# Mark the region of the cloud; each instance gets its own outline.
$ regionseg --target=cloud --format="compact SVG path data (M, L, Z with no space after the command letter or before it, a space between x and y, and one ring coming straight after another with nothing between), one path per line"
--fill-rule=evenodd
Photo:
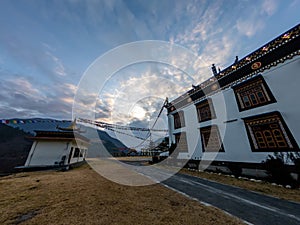
M228 7L229 4L223 1L215 1L204 4L197 4L192 2L185 7L188 13L190 23L176 34L171 36L169 40L172 42L182 45L199 55L199 59L195 64L195 71L194 78L197 85L212 76L211 70L211 66L213 63L222 68L227 67L236 53L238 39L234 33L235 25L236 21L225 15L224 8ZM232 10L233 15L237 11L238 5L233 5Z
M217 29L220 15L221 11L222 5L219 1L214 1L206 6L197 4L197 8L192 2L186 6L188 13L190 24L180 31L178 33L175 37L175 42L183 45L190 48L197 53L201 50L203 42L222 31L221 29ZM184 13L180 12L177 16L181 18L185 15L185 11Z
M54 74L60 75L61 76L65 76L67 75L65 71L65 67L63 65L62 61L57 57L53 55L53 54L48 51L46 51L45 54L53 61L54 65L55 66L50 66L54 68L53 69Z
M212 62L218 67L224 68L231 64L235 56L243 49L252 48L253 40L261 33L275 16L279 8L277 0L264 0L257 2L247 1L192 1L92 1L69 0L46 3L42 1L26 3L26 11L22 2L17 4L13 2L0 9L1 17L10 19L0 21L1 28L0 37L0 48L4 51L0 52L0 71L1 75L0 90L1 103L3 107L1 113L7 117L14 115L35 115L44 116L49 115L59 118L65 118L71 116L72 102L77 89L75 84L90 61L111 48L127 42L148 39L168 40L172 43L186 47L200 56L193 66L195 73L185 74L175 68L167 66L144 66L123 70L108 82L107 88L102 91L100 96L96 93L81 93L83 97L80 101L80 107L93 111L98 119L108 122L115 118L115 123L125 123L130 120L137 121L148 118L156 113L166 96L174 98L188 90L192 84L198 84L213 75L210 70ZM178 65L182 70L187 60L183 54L172 57L172 63ZM143 107L139 114L134 114L135 107ZM295 8L296 0L288 6ZM76 72L71 76L71 69Z
M42 44L29 41L27 37L21 38L23 36L19 34L19 31L4 31L0 33L0 47L2 47L6 56L6 64L2 64L4 69L8 68L8 65L12 64L21 71L25 70L30 74L40 75L45 80L57 81L59 76L66 76L67 72L64 65L63 66L62 60L49 51L50 46L46 46L43 42Z
M59 99L62 99L60 100L68 104L73 104L73 102L74 98L68 97L63 97Z
M43 117L48 116L63 119L70 118L71 116L74 91L75 86L71 84L67 83L63 84L58 84L49 88L49 87L41 85L35 85L24 77L13 76L13 78L6 78L1 80L0 83L1 113L2 118L21 117ZM11 110L6 110L9 108Z
M278 6L278 2L274 0L264 0L262 4L262 7L261 14L265 13L269 16L272 16L276 11Z
M248 37L250 37L254 36L257 32L262 30L264 28L265 24L263 21L264 20L259 19L255 16L251 16L251 18L245 19L240 19L238 20L236 25L238 32Z
M181 71L168 65L152 63L144 63L141 65L134 65L126 68L118 72L111 78L110 82L115 84L115 88L112 90L110 85L103 89L96 107L97 116L103 116L96 119L112 123L118 123L127 124L128 121L139 120L151 121L159 112L166 97L178 96L187 90L193 84L193 80Z
M253 36L258 32L262 31L264 29L266 22L267 17L271 16L276 12L278 4L276 0L265 0L261 2L261 5L251 5L247 8L248 12L251 11L251 14L247 13L247 17L243 16L238 19L236 25L238 32L248 37L252 37Z
M289 7L296 7L297 6L298 8L297 4L298 6L300 2L298 1L300 0L294 0L290 2Z

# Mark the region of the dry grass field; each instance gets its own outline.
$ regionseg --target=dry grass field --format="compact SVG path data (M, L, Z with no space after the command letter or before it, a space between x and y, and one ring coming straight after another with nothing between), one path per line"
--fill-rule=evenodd
M87 164L79 168L65 172L48 171L40 172L30 172L22 173L0 178L0 224L115 224L129 225L136 224L230 224L243 224L239 220L228 215L217 209L202 205L196 201L189 199L158 184L150 186L140 187L132 187L119 185L105 179L92 170Z

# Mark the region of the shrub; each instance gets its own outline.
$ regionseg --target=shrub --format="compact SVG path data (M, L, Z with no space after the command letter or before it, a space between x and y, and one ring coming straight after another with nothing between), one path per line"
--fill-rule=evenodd
M240 177L242 173L242 169L239 165L235 164L230 164L229 163L228 168L231 172L236 178Z
M290 173L288 167L285 162L287 159L287 155L286 155L282 153L274 153L274 156L270 155L268 157L263 163L266 171L269 176L269 181L284 185L290 185L294 187L295 187L295 182Z
M294 172L297 173L298 177L297 182L298 186L300 183L300 153L298 152L294 152L296 153L289 153L289 158L294 164Z

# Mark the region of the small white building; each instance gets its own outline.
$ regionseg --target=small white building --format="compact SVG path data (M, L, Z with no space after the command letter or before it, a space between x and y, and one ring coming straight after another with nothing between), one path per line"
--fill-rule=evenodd
M89 143L89 140L85 137L77 133L74 135L73 129L70 131L36 131L36 136L30 138L34 141L30 151L23 169L30 168L40 168L57 167L68 168L73 165L79 164L85 161L86 156Z

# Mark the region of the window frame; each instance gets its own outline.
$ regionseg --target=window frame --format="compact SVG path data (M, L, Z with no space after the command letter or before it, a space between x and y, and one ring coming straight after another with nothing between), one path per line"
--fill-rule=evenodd
M186 132L181 132L177 133L174 133L175 139L176 149L178 149L178 153L188 153L188 144L187 139ZM179 135L179 139L177 138Z
M184 111L183 113L183 111L179 111L173 114L174 129L178 129L184 127L185 127ZM179 125L178 122L178 118L179 120Z
M225 152L224 145L223 146L223 141L221 139L220 133L219 129L217 125L211 125L209 126L202 127L199 129L200 133L201 140L202 146L202 152L205 153L220 153ZM209 139L211 138L211 133L212 129L215 129L217 135L218 143L219 141L218 145L220 146L218 150L209 150L209 151L205 148L208 147L204 145L206 144L205 142L207 141L205 141L203 133L207 131L205 130L209 130L208 129L210 130Z
M271 112L253 116L242 118L244 121L244 125L247 133L247 137L251 147L252 152L279 152L296 151L300 151L299 147L287 125L284 120L282 116L279 111ZM280 135L275 136L274 132L279 130ZM265 121L265 123L258 124L262 121ZM281 147L278 145L285 143ZM263 129L264 127L268 127L268 129ZM258 127L261 126L261 128Z
M236 101L240 112L248 110L259 107L277 102L275 98L265 80L262 75L258 75L256 76L239 84L232 87L232 88L234 92ZM259 96L259 93L262 93L264 100L263 102L262 100L262 96ZM248 100L246 104L244 100L246 96ZM246 92L250 92L250 93L243 95ZM247 103L250 104L250 106L247 106ZM257 90L255 92L255 89L259 89ZM253 102L256 101L256 103Z
M197 115L198 121L199 123L211 120L216 118L216 115L211 98L208 98L200 102L195 104ZM211 116L203 119L201 118L201 114L200 110L206 108L208 107L209 109L210 115Z

